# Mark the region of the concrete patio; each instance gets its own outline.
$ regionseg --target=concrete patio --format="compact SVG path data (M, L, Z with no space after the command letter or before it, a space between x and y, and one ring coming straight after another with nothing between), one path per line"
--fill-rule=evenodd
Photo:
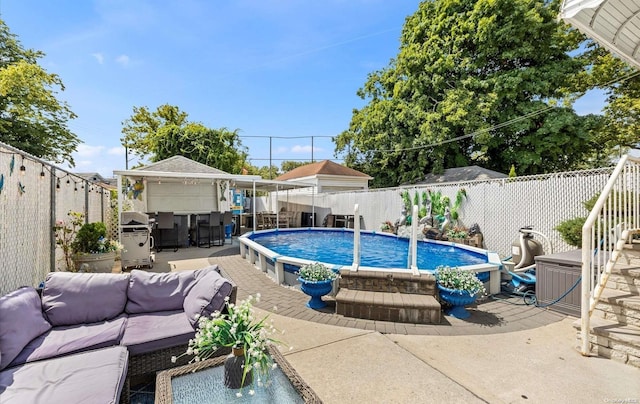
M238 299L261 293L261 300L257 307L258 315L269 315L283 334L277 337L285 343L280 349L292 365L325 403L364 402L442 402L539 403L562 402L600 403L605 402L640 402L640 376L637 368L601 358L581 356L576 349L575 318L531 306L522 305L520 299L497 300L487 299L471 309L472 316L464 321L446 316L441 325L420 325L352 319L333 314L333 301L321 312L306 308L307 297L300 291L278 285L239 256L238 245L227 245L223 247L181 249L177 253L163 252L157 254L153 272L199 268L218 263L238 285Z

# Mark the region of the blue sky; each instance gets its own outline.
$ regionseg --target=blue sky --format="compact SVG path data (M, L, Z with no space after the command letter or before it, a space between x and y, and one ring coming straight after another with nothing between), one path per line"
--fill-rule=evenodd
M66 89L57 96L67 102L78 117L68 125L83 142L75 156L77 172L98 172L105 176L125 167L124 149L120 145L122 122L133 114L133 107L145 106L153 110L166 102L189 114L189 120L214 128L239 129L242 142L248 149L251 165L268 166L270 137L272 162L279 167L281 160L310 160L312 140L314 160L335 159L331 138L347 128L353 109L364 105L355 92L366 82L367 74L384 67L397 55L400 34L405 18L417 10L419 1L357 0L237 0L233 1L195 0L0 0L0 16L25 47L47 53L40 63L48 72L60 75ZM602 96L596 93L584 97L574 105L578 113L598 113L602 107Z

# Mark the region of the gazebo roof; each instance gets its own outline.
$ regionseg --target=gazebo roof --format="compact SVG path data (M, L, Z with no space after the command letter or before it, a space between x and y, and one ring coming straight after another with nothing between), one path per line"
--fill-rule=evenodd
M180 155L176 155L166 159L141 167L131 170L134 171L141 170L148 171L168 172L197 173L224 174L230 174L226 172L203 164Z
M310 187L314 186L313 184L291 181L264 180L259 175L248 175L230 174L218 169L213 168L182 156L173 156L173 157L142 167L130 170L114 171L114 175L120 176L149 179L150 178L169 182L187 180L196 182L203 181L228 180L232 182L236 188L243 189L254 189L269 192L276 190L283 190Z

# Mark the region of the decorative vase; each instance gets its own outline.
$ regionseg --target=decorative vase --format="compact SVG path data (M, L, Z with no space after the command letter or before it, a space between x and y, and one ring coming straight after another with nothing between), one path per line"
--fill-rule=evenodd
M116 252L108 252L104 253L77 254L72 257L75 264L76 271L81 272L89 272L94 273L98 272L107 273L111 273L114 266L116 256Z
M249 371L244 378L244 384L243 382L243 378L245 359L245 355L244 348L239 348L233 347L231 354L227 356L224 362L224 383L226 387L233 389L237 389L251 384L253 372Z
M445 311L445 315L450 315L459 319L467 319L471 314L463 306L474 303L478 294L471 295L471 292L446 288L438 284L440 299L452 306Z
M333 280L328 280L313 282L315 281L309 281L299 277L298 280L301 285L301 289L303 292L311 297L306 306L313 309L320 309L326 307L327 304L321 299L321 297L331 292L333 285Z

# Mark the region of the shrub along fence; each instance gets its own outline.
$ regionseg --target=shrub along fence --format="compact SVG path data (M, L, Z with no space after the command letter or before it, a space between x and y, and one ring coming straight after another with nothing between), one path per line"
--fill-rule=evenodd
M60 248L56 248L54 232L53 228L57 220L68 220L68 212L73 211L84 213L87 222L104 221L110 229L117 228L117 223L113 223L111 212L109 189L71 173L13 147L0 143L0 280L0 294L5 294L21 286L37 286L45 277L48 272L65 268L64 259Z

